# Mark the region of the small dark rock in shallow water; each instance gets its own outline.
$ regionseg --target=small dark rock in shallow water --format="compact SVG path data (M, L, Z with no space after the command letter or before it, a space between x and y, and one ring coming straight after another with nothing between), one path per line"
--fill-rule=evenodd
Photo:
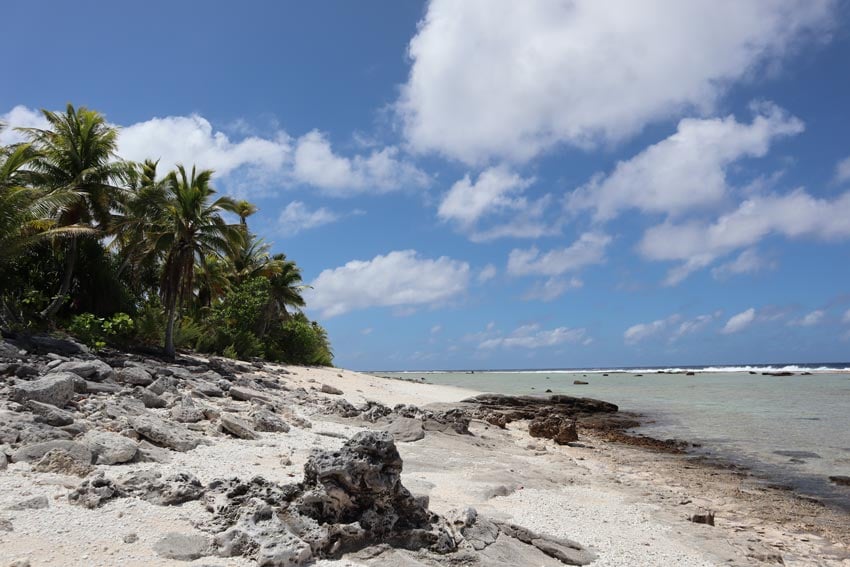
M586 381L578 380L574 380L573 384L576 385L586 385L589 383Z
M850 486L850 476L839 475L829 476L829 480L836 484L843 486Z
M813 452L804 451L786 450L778 450L772 452L777 455L800 459L819 459L822 457L818 454Z

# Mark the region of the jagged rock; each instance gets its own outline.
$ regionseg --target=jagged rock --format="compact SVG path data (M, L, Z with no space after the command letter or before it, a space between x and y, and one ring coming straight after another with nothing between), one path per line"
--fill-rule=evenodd
M378 422L377 421L392 414L392 409L385 405L378 402L367 400L365 407L360 414L360 418L361 418L372 423Z
M147 389L151 392L159 396L160 396L167 391L172 392L177 392L177 383L174 378L167 376L161 376L148 386Z
M198 392L206 396L211 397L224 397L224 391L215 383L207 382L203 381L193 382L193 389Z
M138 541L138 536L135 532L131 532L131 533L126 534L122 539L124 543L129 544L130 544L134 543Z
M331 386L327 384L322 384L320 391L325 394L338 395L343 395L344 392L338 388Z
M195 423L205 419L205 415L202 409L196 406L191 397L184 395L176 405L171 408L170 413L172 418L176 421L184 423Z
M352 418L360 415L360 410L359 410L345 399L341 398L333 401L331 406L329 406L327 411L346 418Z
M34 462L39 460L50 451L58 449L67 452L80 462L90 464L92 461L92 453L85 445L73 441L61 440L53 440L26 446L19 449L11 455L11 462Z
M91 451L94 456L96 464L105 465L113 465L127 462L133 459L137 453L138 447L135 441L117 433L102 431L90 431L81 440Z
M7 411L0 410L0 443L27 445L52 440L70 440L72 435L58 428L37 421L32 414Z
M290 429L289 425L272 412L268 410L259 409L254 411L252 414L252 419L255 431L263 432L288 432Z
M529 434L533 437L553 439L557 444L565 444L578 441L578 437L575 420L563 415L536 416L529 424Z
M8 510L13 511L17 511L35 509L43 509L49 507L49 503L46 496L37 496L19 502L6 508Z
M134 386L140 386L145 387L151 385L155 380L145 368L134 366L122 368L118 373L117 380L122 383Z
M60 426L69 425L74 422L73 415L69 412L50 404L46 404L35 400L28 400L25 405L28 410L40 417L40 419L49 425L56 426Z
M22 364L17 367L14 373L16 377L27 379L31 378L38 375L40 371L36 367L26 364Z
M497 522L499 529L503 534L516 539L523 543L531 545L547 555L558 560L567 565L588 565L595 559L595 555L576 542L564 539L542 536L528 529L508 523Z
M220 417L220 423L223 430L239 438L251 440L258 439L259 437L251 428L247 421L230 414L222 413Z
M415 418L401 417L397 417L383 430L390 433L397 442L414 442L423 439L425 436L422 420Z
M164 399L147 388L138 387L133 390L133 395L143 403L145 408L164 408L167 404Z
M166 463L171 460L171 452L167 449L162 448L152 444L147 441L143 440L139 442L137 453L134 458L134 462L143 462Z
M83 354L89 354L89 350L86 346L74 341L70 339L61 339L43 335L34 335L32 336L18 336L9 341L14 345L29 351L43 354L48 353L53 353L68 356Z
M0 358L9 359L16 359L22 355L22 349L20 349L16 346L9 343L4 340L0 340Z
M155 444L182 452L194 449L201 441L182 425L167 422L154 416L146 415L141 415L131 418L130 423L131 427L143 437Z
M211 546L209 538L205 536L196 534L169 533L153 545L153 550L161 557L182 561L192 561L211 554Z
M49 451L37 462L33 466L33 470L37 472L52 473L83 477L88 475L94 470L90 463L81 461L74 455L62 449L54 449Z
M482 419L487 423L494 425L502 429L505 429L508 422L508 419L506 415L497 413L490 413L485 415Z
M256 400L268 402L271 401L269 397L258 391L251 388L239 386L231 386L228 392L230 397L235 400L242 401L249 401Z
M61 363L54 368L54 372L68 372L73 373L89 381L96 382L114 378L115 374L114 370L106 363L98 359L93 359L89 360L73 360Z
M834 483L838 485L846 486L850 486L850 476L836 475L832 475L834 476L829 476L829 480Z
M8 459L5 453L1 451L0 452L0 470L5 470L8 466Z
M243 512L236 524L215 536L214 544L219 555L226 556L249 555L255 559L258 566L273 567L303 566L313 558L312 550L309 544L291 532L275 512L271 505L256 500L249 509Z
M160 473L153 471L139 471L129 475L120 482L120 487L127 495L136 496L151 503L165 506L182 504L191 501L200 499L204 493L204 488L200 481L193 475L189 473L178 473L162 479Z
M74 397L74 381L71 373L56 373L31 382L20 382L11 388L10 400L23 404L31 400L53 405L60 408L64 406Z
M85 480L73 491L68 496L69 502L91 509L98 508L106 502L113 499L126 496L126 493L112 480L105 477L103 473L99 473L94 476Z

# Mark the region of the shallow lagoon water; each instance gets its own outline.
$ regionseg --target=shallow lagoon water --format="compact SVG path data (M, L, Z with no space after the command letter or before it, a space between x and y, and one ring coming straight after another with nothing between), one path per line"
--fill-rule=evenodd
M692 374L651 371L598 371L500 371L403 373L379 372L375 374L421 379L432 383L459 386L487 392L510 394L543 394L547 388L554 393L596 398L617 404L622 410L642 413L654 421L641 428L641 432L659 438L676 438L702 444L698 451L748 466L775 482L791 485L800 492L850 510L850 488L837 486L827 480L830 475L850 475L850 372L820 370L810 375L775 376L747 371L698 371ZM574 385L575 380L587 381L588 385ZM794 368L799 373L808 368Z

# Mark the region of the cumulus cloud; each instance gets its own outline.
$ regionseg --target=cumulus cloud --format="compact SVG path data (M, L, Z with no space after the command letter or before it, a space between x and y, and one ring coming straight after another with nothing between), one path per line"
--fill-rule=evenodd
M748 248L742 252L733 260L717 267L712 270L712 274L715 279L722 280L735 275L750 274L765 270L776 268L776 263L761 257L755 248Z
M438 216L443 220L457 222L461 227L470 228L485 214L502 210L522 208L527 201L518 196L535 180L519 176L504 165L485 169L473 183L468 173L463 179L456 182L444 196L438 210Z
M519 327L506 336L499 336L485 339L479 343L478 348L486 350L501 348L516 348L535 349L554 346L569 343L582 343L588 339L586 329L582 328L573 329L566 327L560 327L548 330L541 329L537 323Z
M478 283L484 283L494 278L497 274L497 268L493 264L489 264L482 268L477 277Z
M732 334L743 330L749 326L755 319L755 308L750 308L731 317L724 326L721 332L725 334Z
M687 320L678 314L674 314L666 318L646 323L639 323L628 328L624 334L625 343L633 345L651 338L666 336L669 342L674 342L688 335L694 334L704 329L721 315L720 311L709 314L700 315Z
M311 210L302 201L291 201L281 212L278 219L278 230L281 234L293 236L302 231L314 228L335 222L340 219L340 215L324 207Z
M365 192L384 193L396 190L426 187L430 182L429 176L408 161L401 159L399 149L392 146L374 150L369 155L349 157L341 156L334 152L326 135L321 132L314 130L298 139L294 154L294 176L297 181L320 188L329 193L341 196Z
M822 322L822 321L826 313L822 310L815 310L808 313L798 319L790 321L788 324L791 326L795 326L808 327L817 325Z
M552 277L542 281L538 282L531 287L523 296L523 300L538 300L546 302L553 301L568 291L581 288L584 283L578 278L560 278Z
M763 104L757 108L758 114L749 125L740 123L732 116L712 119L685 119L680 122L676 133L662 141L649 147L629 160L619 162L609 175L598 175L570 195L566 201L571 210L592 209L597 220L609 220L628 208L636 208L644 212L678 214L693 209L717 204L726 197L728 191L726 174L729 166L744 158L765 156L774 139L803 132L803 123L773 105Z
M590 265L603 263L605 256L605 250L611 241L611 237L605 234L596 232L588 232L581 235L579 239L568 247L551 250L542 254L537 247L526 249L515 249L510 252L507 267L508 273L512 275L538 275L557 276L567 272L576 271Z
M836 166L835 178L835 182L842 183L850 180L850 156L838 162Z
M722 314L719 311L712 314L701 315L689 320L682 321L679 325L673 332L670 338L671 341L675 341L687 335L696 333L706 327Z
M494 158L525 161L561 142L583 147L622 140L640 131L647 124L689 111L710 112L733 82L759 75L764 68L778 63L803 40L813 36L822 39L833 23L835 0L781 0L773 2L751 2L704 0L685 2L670 0L596 2L485 0L432 0L408 51L413 64L395 107L406 137L414 151L438 153L474 164Z
M10 145L27 141L24 135L14 129L16 128L35 128L44 129L48 127L48 122L43 116L41 112L28 108L22 105L17 105L8 112L4 114L0 115L0 123L6 124L6 128L0 131L0 145Z
M444 256L436 259L421 258L415 250L404 250L376 256L368 261L353 260L340 267L323 270L311 284L312 288L305 293L308 305L328 318L352 311L374 307L393 307L404 311L419 306L443 304L465 292L470 281L470 268L468 264Z
M774 234L792 238L808 237L824 240L836 240L850 237L850 191L832 200L815 198L801 188L787 194L755 197L744 202L735 210L722 216L711 224L692 222L676 224L669 221L647 230L638 246L639 252L648 259L660 261L679 261L684 262L669 272L666 281L667 285L675 285L687 277L692 272L710 265L717 259L738 249L751 246L768 236Z
M681 320L681 315L675 314L667 318L657 320L647 323L642 323L636 324L628 328L624 333L624 339L627 344L635 344L659 334Z

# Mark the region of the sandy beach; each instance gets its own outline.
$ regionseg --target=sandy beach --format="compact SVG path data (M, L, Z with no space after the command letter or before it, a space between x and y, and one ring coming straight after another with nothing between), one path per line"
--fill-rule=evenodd
M504 429L473 419L467 435L429 430L421 440L395 443L403 460L402 483L415 495L428 495L430 510L445 515L454 509L472 507L482 516L515 524L541 534L576 541L593 553L593 566L677 565L690 566L733 565L850 565L849 517L765 484L745 472L676 455L606 441L596 432L579 428L579 442L563 445L529 436L527 422L510 422ZM69 502L68 494L79 485L82 478L54 472L36 472L32 463L18 461L0 472L0 565L37 566L256 565L252 558L203 556L189 561L166 558L156 545L167 534L200 534L196 526L209 514L198 499L173 506L160 506L136 497L116 498L92 510ZM299 482L311 450L337 450L352 434L381 426L326 410L343 399L357 407L373 401L390 407L400 404L437 407L458 402L478 393L470 390L389 379L333 368L286 367L267 364L250 369L250 380L270 386L257 396L273 396L275 382L287 392L306 392L303 403L291 403L279 413L291 426L288 432L258 432L254 441L220 434L186 452L169 451L165 462L134 462L95 466L90 476L101 472L111 478L139 471L155 471L164 476L189 472L205 484L217 478L261 476L279 484ZM432 565L406 551L389 548L380 553L361 551L317 561L315 565ZM203 404L237 415L247 414L257 401L202 397ZM711 510L715 513L715 526L693 523L689 517ZM20 507L21 502L46 496L46 505ZM186 383L177 385L175 399L192 388ZM86 413L83 405L78 405L77 418ZM153 410L167 417L169 409Z

